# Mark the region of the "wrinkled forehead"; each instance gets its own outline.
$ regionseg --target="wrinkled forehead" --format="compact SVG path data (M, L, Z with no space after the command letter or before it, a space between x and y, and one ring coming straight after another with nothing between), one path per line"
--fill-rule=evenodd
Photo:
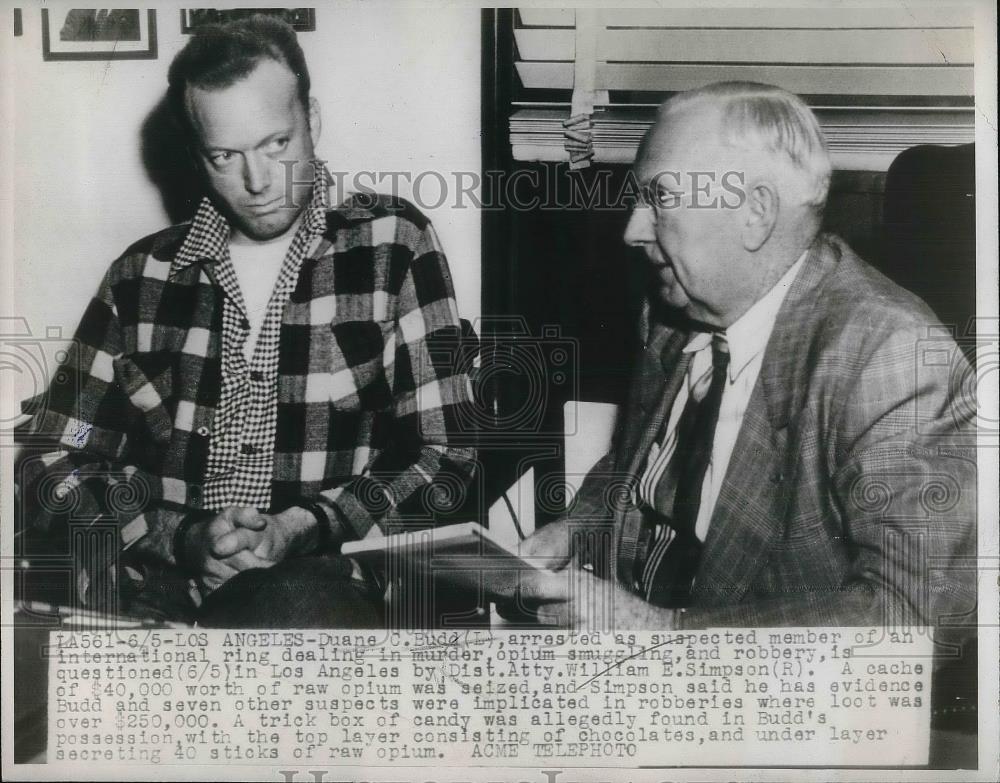
M643 139L638 150L633 172L640 183L647 183L663 172L706 171L724 163L730 156L722 137L722 112L718 107L705 103L660 112L656 120Z
M232 126L237 129L248 124L266 124L280 118L286 119L293 115L299 102L296 77L285 64L271 59L261 59L248 74L236 78L229 84L217 86L206 86L188 85L185 94L186 108L196 128L203 132L209 129Z

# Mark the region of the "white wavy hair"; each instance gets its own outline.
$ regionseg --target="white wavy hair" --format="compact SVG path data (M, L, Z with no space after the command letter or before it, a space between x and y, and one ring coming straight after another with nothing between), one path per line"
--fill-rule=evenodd
M831 164L825 138L813 112L799 97L778 87L761 83L732 81L715 83L673 95L660 107L660 118L704 102L720 109L722 114L722 133L725 143L736 148L766 151L791 174L803 203L812 207L819 213L825 205L831 176Z

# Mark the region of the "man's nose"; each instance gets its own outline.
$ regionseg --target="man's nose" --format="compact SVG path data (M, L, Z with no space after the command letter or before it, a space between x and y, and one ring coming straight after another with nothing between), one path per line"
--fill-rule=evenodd
M261 194L271 185L271 175L270 168L266 160L254 153L249 153L245 156L244 171L244 182L246 190L252 194Z
M636 204L632 210L623 237L626 244L636 246L653 241L655 237L653 229L654 225L653 207L642 204Z

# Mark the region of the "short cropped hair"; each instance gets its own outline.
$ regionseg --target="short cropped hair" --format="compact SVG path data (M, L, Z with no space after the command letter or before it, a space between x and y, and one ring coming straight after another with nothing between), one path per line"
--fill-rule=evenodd
M304 55L293 29L284 21L262 14L254 14L245 18L219 24L211 24L198 28L185 46L174 58L168 72L168 101L175 118L182 128L190 134L193 130L186 108L186 92L188 86L209 89L225 88L250 75L262 60L269 59L286 65L296 77L299 97L304 109L308 111L311 82Z
M798 96L772 85L751 82L732 81L715 83L678 94L670 98L661 108L661 117L703 102L721 108L723 140L729 145L738 148L764 150L788 162L801 181L804 202L821 212L826 201L831 175L831 164L826 141L814 113Z

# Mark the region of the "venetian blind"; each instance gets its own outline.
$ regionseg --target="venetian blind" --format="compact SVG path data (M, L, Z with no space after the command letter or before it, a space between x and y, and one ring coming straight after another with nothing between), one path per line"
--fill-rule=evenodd
M509 124L515 160L567 160L563 121L581 111L591 115L590 130L594 161L631 163L637 145L652 120L656 105L669 94L719 80L752 80L775 84L803 96L817 113L828 139L835 166L847 169L884 170L900 151L917 144L958 144L973 141L973 18L970 10L957 6L872 8L647 9L582 10L521 8L515 21L516 69L521 86Z

